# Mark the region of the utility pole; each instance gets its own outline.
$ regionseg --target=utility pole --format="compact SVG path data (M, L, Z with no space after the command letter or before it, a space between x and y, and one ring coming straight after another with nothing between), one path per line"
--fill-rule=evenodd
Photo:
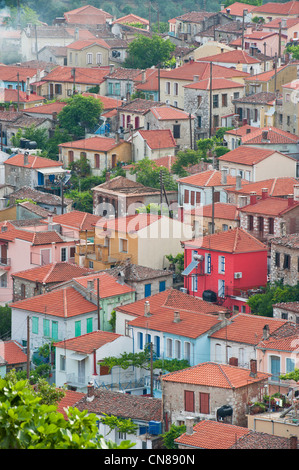
M30 318L31 317L27 316L27 379L29 379L30 375Z
M245 21L245 15L247 15L248 11L249 10L245 9L243 10L242 27L242 52L244 48L244 37Z
M158 63L158 102L160 102L160 63Z
M153 345L151 341L150 346L150 387L151 389L150 394L152 398L154 396L153 391Z
M209 83L210 89L210 95L209 102L210 100L209 107L210 107L209 112L209 138L211 138L212 134L212 99L213 101L212 92L212 62L210 62L210 85Z
M280 66L281 56L281 41L282 37L281 39L282 33L282 23L280 20L279 27L279 39L278 54L278 58L279 64Z
M214 200L214 186L212 186L212 234L214 234L214 203L215 205Z
M192 146L192 126L191 113L189 113L189 124L190 140L190 149L194 148Z
M99 282L99 278L97 278L97 309L98 325L98 330L100 330L100 297Z
M19 82L19 71L17 74L17 87L18 91L17 96L17 111L19 112L20 97Z

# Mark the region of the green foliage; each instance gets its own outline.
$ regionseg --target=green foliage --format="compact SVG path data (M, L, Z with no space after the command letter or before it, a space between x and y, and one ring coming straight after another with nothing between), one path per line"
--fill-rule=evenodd
M171 58L171 53L175 50L175 46L169 39L165 40L156 34L154 34L151 38L142 35L138 35L137 38L130 43L128 49L128 54L123 66L129 68L135 68L146 69L163 63Z
M172 264L177 265L177 268L179 272L182 272L184 269L184 253L178 253L175 257L172 255L166 255L166 259Z
M273 316L273 305L277 303L299 301L299 282L296 286L284 285L278 282L274 284L268 284L264 292L262 293L251 296L248 300L247 303L250 307L252 313L254 314L271 317Z
M81 178L85 178L91 175L91 167L89 162L85 156L81 155L79 160L74 161L69 165L69 169L70 169L74 176Z
M163 442L164 446L168 449L177 449L177 444L173 441L181 435L186 432L186 426L184 425L178 426L174 424L172 424L169 431L165 432L162 436L163 438Z
M298 60L299 58L299 46L289 45L288 45L285 50L286 53L292 54L292 58L296 60Z
M0 379L0 449L104 449L130 448L134 445L128 441L124 441L120 447L110 441L105 441L102 436L98 435L97 416L86 411L81 412L75 408L71 407L66 411L67 419L57 411L57 405L49 405L42 402L41 396L32 389L26 380L18 381L7 379Z
M74 209L79 211L93 213L93 197L90 191L86 191L80 192L77 190L71 190L65 193L65 197L73 200L73 207Z
M110 320L109 318L108 322L110 325L113 332L115 332L116 320L116 312L114 309L111 313Z
M47 157L53 160L58 160L59 158L59 150L58 145L62 143L69 142L73 139L71 137L70 135L66 130L62 129L58 126L56 126L53 134L47 141L45 149L47 153Z
M136 209L136 213L145 213L161 215L169 216L169 209L166 204L162 204L162 206L159 204L151 203L146 206L142 206L142 207Z
M297 382L299 381L299 369L297 369L295 368L292 372L288 373L285 374L280 376L280 379L283 380L293 380Z
M84 137L86 130L93 131L95 127L99 124L99 119L103 110L103 105L100 100L91 96L84 96L76 94L64 101L68 104L58 113L58 118L60 127L66 130L69 134L73 135L75 139L78 138Z
M171 170L172 172L180 177L183 177L188 175L186 168L187 168L196 164L202 159L201 155L198 151L189 149L183 151L179 151L177 154L177 159L175 162L172 166Z
M104 417L100 418L100 422L105 425L109 426L110 430L108 434L113 430L116 429L120 432L125 433L132 434L136 435L138 430L138 425L134 424L131 419L126 419L118 418L115 416L110 416L104 413L103 412Z
M239 3L242 3L252 5L261 6L263 4L263 0L243 0ZM236 2L233 1L235 0L227 0L224 2L224 6L225 8Z
M21 3L20 8L20 15L18 18L18 11L17 7L12 6L10 9L10 17L7 17L6 22L7 26L11 27L16 29L18 27L18 23L21 27L21 29L25 28L28 24L36 25L40 24L39 16L37 12L28 6L26 5L22 5Z
M10 337L11 327L11 308L7 305L3 306L0 306L0 336L2 340L6 340L4 339Z
M151 160L147 157L136 163L131 171L131 174L136 174L136 181L146 186L153 188L160 188L160 173L161 167L158 167L155 162ZM174 180L172 176L169 172L167 168L163 167L162 169L163 175L163 179L164 185L166 190L177 190L177 184Z
M29 202L33 204L37 204L36 202L29 198L25 198L23 199L17 199L15 200L15 204L19 204L25 202Z
M160 369L164 372L175 372L175 371L184 369L189 367L190 365L188 361L183 359L182 360L174 359L170 360L160 359L155 359L153 362L153 368L156 369Z

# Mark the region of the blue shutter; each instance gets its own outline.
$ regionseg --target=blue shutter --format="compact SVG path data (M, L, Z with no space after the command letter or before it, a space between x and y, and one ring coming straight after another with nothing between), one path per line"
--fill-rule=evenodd
M146 284L145 287L145 297L151 296L151 284Z
M164 281L160 281L159 286L159 292L165 291L166 287L166 282Z
M157 357L160 357L160 338L159 336L155 336L155 352Z
M143 333L138 333L139 337L139 349L143 350Z

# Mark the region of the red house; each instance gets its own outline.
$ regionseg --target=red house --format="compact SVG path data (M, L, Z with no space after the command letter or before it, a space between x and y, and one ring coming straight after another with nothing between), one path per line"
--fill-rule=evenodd
M246 302L251 292L267 284L267 248L264 244L241 228L230 230L183 242L185 258L185 268L183 272L184 280L184 287L187 293L221 305L236 312L250 313L250 309Z

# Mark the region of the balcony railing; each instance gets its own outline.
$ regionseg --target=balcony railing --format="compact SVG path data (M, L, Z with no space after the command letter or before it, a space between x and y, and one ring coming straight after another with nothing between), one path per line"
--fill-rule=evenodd
M11 266L11 259L6 257L0 257L0 265L3 266Z

